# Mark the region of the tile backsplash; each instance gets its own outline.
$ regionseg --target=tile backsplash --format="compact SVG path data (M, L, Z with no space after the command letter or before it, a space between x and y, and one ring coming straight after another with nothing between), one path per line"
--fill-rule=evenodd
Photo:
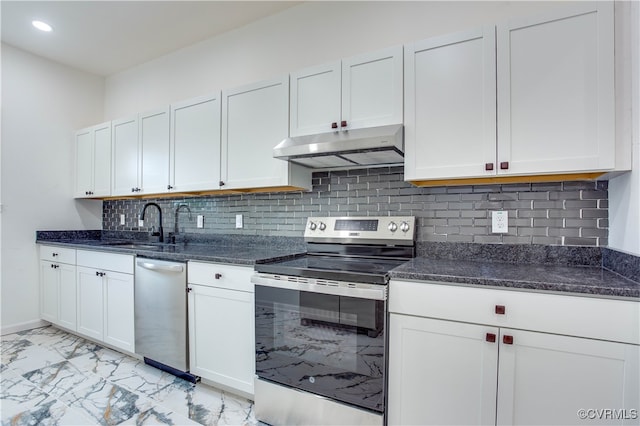
M110 231L151 231L152 226L158 227L157 209L147 208L144 227L138 228L138 217L145 203L153 201L162 206L164 233L174 232L176 207L186 203L191 212L191 220L186 209L181 209L178 226L180 233L234 234L301 237L308 216L412 215L417 217L418 241L431 242L447 242L602 246L608 245L608 182L565 182L459 186L419 188L403 181L403 167L383 167L367 169L321 172L313 173L313 189L309 192L259 193L213 196L148 199L106 200L103 204L103 229ZM491 234L491 213L495 210L507 210L509 218L509 232L505 234ZM236 214L243 214L243 229L235 229ZM204 228L196 228L196 215L204 215ZM125 214L125 225L120 225L120 214Z

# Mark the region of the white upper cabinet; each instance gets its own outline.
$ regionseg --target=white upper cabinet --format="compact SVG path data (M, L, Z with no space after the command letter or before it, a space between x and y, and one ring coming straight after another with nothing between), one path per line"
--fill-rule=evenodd
M288 76L224 91L222 95L222 142L221 189L259 188L289 186L311 188L311 178L309 169L298 166L273 158L273 148L287 137L289 112L289 84Z
M486 163L495 163L496 131L495 28L491 26L462 33L434 38L405 46L405 180L447 177L468 177L483 174Z
M329 64L308 68L291 74L291 107L290 136L296 136L329 132L333 131L402 123L403 118L402 87L403 82L402 67L402 46L372 52Z
M131 117L112 121L112 196L127 195L135 195L140 192L139 181L139 157L138 134L138 115Z
M497 26L498 135L498 174L509 173L515 174L573 172L613 169L615 165L614 90L614 28L613 3L588 2L537 18L515 19Z
M76 175L75 198L85 198L109 196L111 192L111 122L101 124L76 132Z
M168 107L142 114L138 118L139 128L140 160L139 181L141 190L140 192L144 194L154 194L167 192L169 184L170 148L169 117L170 109Z
M112 122L112 138L113 160L112 183L112 196L151 194L167 192L169 183L169 155L170 151L169 124L169 108L167 107Z
M407 180L477 178L497 176L580 173L615 170L616 147L614 123L614 49L613 4L590 2L561 8L542 16L509 20L497 26L431 39L405 47L405 176Z
M221 109L221 97L218 93L211 96L202 97L171 105L171 168L170 191L219 190L220 173Z

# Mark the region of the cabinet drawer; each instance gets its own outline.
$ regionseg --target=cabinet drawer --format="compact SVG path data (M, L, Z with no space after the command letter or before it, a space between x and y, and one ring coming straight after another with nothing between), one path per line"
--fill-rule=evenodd
M403 314L535 331L629 343L640 344L640 303L633 301L616 300L532 292L478 288L431 282L398 281L394 280L390 282L389 305L390 312Z
M70 264L76 264L76 249L65 248L53 246L40 245L40 259L55 262Z
M98 269L133 274L134 270L134 257L130 255L107 253L96 251L91 251L77 250L77 265Z
M187 276L189 283L221 288L244 291L254 293L254 288L250 280L253 273L253 268L249 267L223 264L195 262L188 262Z

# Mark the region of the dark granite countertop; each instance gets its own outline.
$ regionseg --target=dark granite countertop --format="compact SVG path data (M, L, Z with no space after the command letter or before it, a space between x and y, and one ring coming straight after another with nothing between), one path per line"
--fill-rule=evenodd
M576 294L610 298L628 298L640 300L640 283L623 277L602 267L588 266L574 266L489 262L482 262L463 260L437 259L417 257L391 271L391 279L404 279L420 281L440 282L476 286L487 286L501 288Z
M130 254L142 257L173 261L202 261L243 265L252 265L258 263L291 258L301 254L305 251L296 244L288 246L281 244L270 244L262 240L252 240L251 244L231 242L227 240L193 242L173 244L166 244L150 243L146 241L137 241L138 247L128 247L117 243L131 243L131 241L113 239L81 238L58 238L42 237L36 239L36 243L79 249L86 249L113 253Z

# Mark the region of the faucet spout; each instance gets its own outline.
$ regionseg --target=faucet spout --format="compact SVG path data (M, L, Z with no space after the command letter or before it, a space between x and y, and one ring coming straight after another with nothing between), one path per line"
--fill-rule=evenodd
M175 215L174 232L174 237L179 233L179 229L178 224L179 214L180 210L184 208L188 212L188 216L189 220L192 220L192 216L191 211L188 205L184 204L180 204L176 209Z
M164 234L163 227L162 210L160 206L156 203L152 202L145 204L141 212L140 217L141 220L144 220L145 213L147 208L151 206L153 206L157 208L159 213L159 242L164 242Z

